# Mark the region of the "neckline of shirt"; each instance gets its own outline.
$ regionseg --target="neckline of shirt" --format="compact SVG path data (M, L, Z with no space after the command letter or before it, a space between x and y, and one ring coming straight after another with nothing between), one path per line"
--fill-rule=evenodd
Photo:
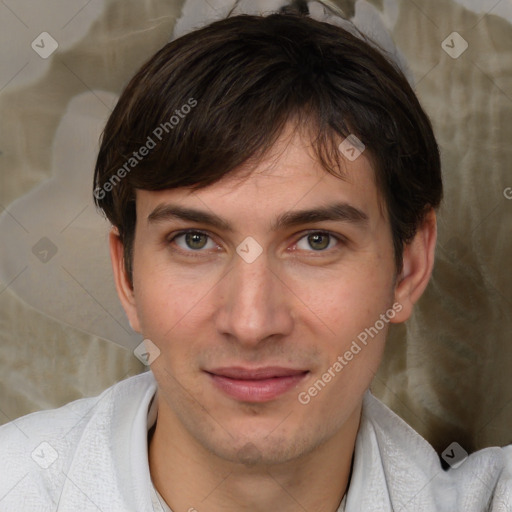
M148 406L147 426L148 436L148 454L149 452L149 443L154 432L158 415L157 406L157 399L158 389L153 396ZM153 482L152 478L150 478L151 486L151 494L153 509L157 512L173 512L156 488ZM348 490L350 483L350 476L346 491L336 512L344 512ZM353 455L351 468L353 467L354 459ZM352 468L350 474L352 473Z

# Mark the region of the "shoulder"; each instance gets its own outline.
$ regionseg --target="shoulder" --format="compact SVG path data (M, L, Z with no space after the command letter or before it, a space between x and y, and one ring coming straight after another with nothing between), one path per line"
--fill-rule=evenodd
M95 397L79 399L56 409L35 412L17 419L0 427L0 457L2 461L0 468L0 510L25 510L19 500L27 506L37 504L37 510L54 510L69 470L82 443L87 442L90 449L94 447L90 439L100 444L102 439L111 437L116 429L113 420L116 413L126 414L137 409L140 402L132 398L156 391L156 385L151 372L146 372L119 382Z
M391 503L398 505L406 501L414 505L417 510L433 511L450 510L468 510L496 512L512 511L512 446L484 448L468 455L457 442L447 443L450 456L459 457L455 464L446 459L451 467L445 471L440 463L440 456L428 442L400 417L368 391L364 397L360 428L356 442L355 463L359 457L361 468L366 477L365 486L373 478L375 487L385 487Z
M503 468L497 481L495 487L491 511L501 512L512 511L512 444L502 448Z

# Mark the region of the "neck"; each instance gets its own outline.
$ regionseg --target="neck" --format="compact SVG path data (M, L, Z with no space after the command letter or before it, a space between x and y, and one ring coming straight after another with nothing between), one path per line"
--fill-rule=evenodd
M255 512L274 510L289 512L312 510L320 512L336 512L348 487L351 473L353 453L361 414L361 403L340 430L332 437L309 453L282 464L264 465L250 465L224 460L206 450L183 432L176 419L160 401L157 425L149 444L149 462L152 481L158 491L173 511L222 512L231 512L250 505L250 509Z

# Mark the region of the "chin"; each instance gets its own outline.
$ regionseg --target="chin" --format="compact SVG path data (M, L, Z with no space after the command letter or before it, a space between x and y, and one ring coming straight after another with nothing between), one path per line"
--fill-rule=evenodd
M292 436L282 434L278 437L274 436L269 436L267 432L257 437L255 436L251 437L246 435L237 442L232 438L226 439L223 447L221 443L211 440L211 451L219 457L230 462L241 464L248 466L269 466L283 464L287 463L301 457L314 450L321 442L320 440L315 440L308 438L303 434L298 438L294 439Z

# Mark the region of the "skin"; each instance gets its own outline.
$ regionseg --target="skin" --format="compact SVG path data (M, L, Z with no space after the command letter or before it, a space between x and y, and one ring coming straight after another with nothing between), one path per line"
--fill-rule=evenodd
M187 188L158 191L136 190L136 222L132 289L124 269L122 244L114 227L110 234L110 249L117 291L132 327L157 346L161 353L150 366L157 381L158 420L149 448L150 471L155 486L174 512L189 511L230 512L241 508L257 511L336 511L347 488L363 398L380 363L389 323L306 405L299 403L298 394L312 386L349 348L353 340L397 302L402 308L390 322L405 322L428 283L432 270L436 237L436 217L432 210L412 242L405 247L403 272L396 276L390 227L369 160L364 152L354 161L345 161L343 180L327 173L315 158L307 140L288 125L275 145L243 180L238 172L205 189L193 193ZM295 388L265 403L244 402L227 396L215 386L206 370L227 366L280 366L310 371ZM368 222L322 221L272 231L270 226L277 216L287 211L316 208L335 201L344 201L366 213ZM214 213L233 225L233 233L192 221L172 220L150 223L147 218L157 205L169 202ZM251 263L245 262L235 250L248 235L255 239L264 251ZM207 233L190 246L184 236L172 240L179 230L194 229ZM327 232L342 239L323 237L311 240L309 232Z

